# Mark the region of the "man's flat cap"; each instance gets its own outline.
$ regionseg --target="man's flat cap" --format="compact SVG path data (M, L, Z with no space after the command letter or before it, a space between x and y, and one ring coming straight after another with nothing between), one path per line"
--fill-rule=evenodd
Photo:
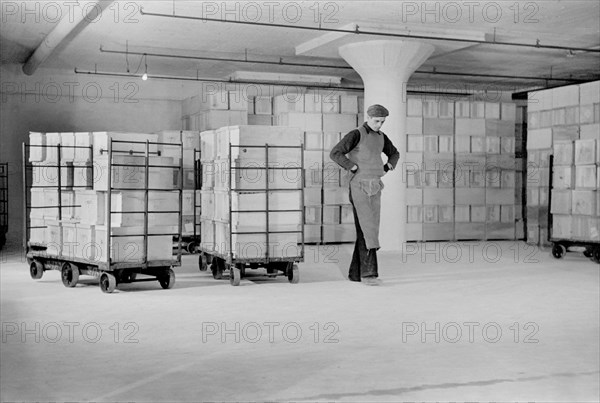
M368 116L373 117L386 117L389 115L389 111L384 107L383 106L378 104L375 104L370 106L367 110L367 112Z

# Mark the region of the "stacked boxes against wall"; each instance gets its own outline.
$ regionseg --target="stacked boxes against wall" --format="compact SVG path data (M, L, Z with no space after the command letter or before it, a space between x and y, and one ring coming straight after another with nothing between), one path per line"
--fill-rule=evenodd
M558 215L558 220L553 220L555 235L569 235L587 238L593 235L594 221L582 217L593 215L597 202L598 182L593 183L598 176L597 167L594 173L594 156L598 151L593 149L593 142L600 143L600 80L596 82L557 88L540 92L530 93L528 101L527 166L527 226L528 242L534 244L548 244L549 166L549 156L554 152L555 160L554 181L552 213ZM572 218L565 218L570 214Z
M407 215L406 236L409 241L485 239L516 239L516 221L519 217L517 170L519 165L515 155L515 129L516 109L514 103L498 103L478 101L451 101L410 97L407 101L407 139L403 178L406 184Z
M203 92L196 96L191 97L183 101L183 125L187 130L200 131L212 130L227 126L248 124L248 99L242 91L230 91L218 89L212 86L209 88L205 88Z
M348 196L348 188L345 172L329 158L330 151L343 135L356 128L362 121L362 99L356 95L335 93L324 94L309 92L303 94L284 94L273 97L273 111L277 125L300 128L304 132L305 200L305 241L311 243L353 242L355 238L355 230L352 210Z
M227 258L231 253L234 259L257 259L298 257L302 241L302 133L299 129L268 126L231 126L201 133L202 191L201 250Z
M30 221L29 244L45 248L47 254L86 260L92 264L108 261L107 235L108 213L111 221L111 262L142 262L145 254L143 243L145 212L148 211L148 234L166 234L148 237L147 260L172 260L173 235L179 232L179 183L174 174L180 167L179 157L157 155L171 153L166 149L174 146L158 145L159 135L151 134L107 132L79 133L30 133L30 162L34 163L30 195ZM111 162L107 152L111 139L119 141L112 144L113 153ZM111 212L108 211L107 199L109 188L111 189ZM145 153L148 148L148 184L146 184L146 160ZM146 189L153 189L148 192L148 207L144 206ZM112 166L109 184L108 168Z
M182 235L187 236L200 237L200 228L199 226L201 210L200 180L196 175L196 162L200 154L200 131L162 131L158 133L158 143L177 144L181 143L183 148L183 181L182 186L183 190L182 197ZM180 158L180 150L178 147L162 146L161 156L166 157L172 157L177 165ZM176 176L173 181L177 181ZM172 174L176 175L175 170Z

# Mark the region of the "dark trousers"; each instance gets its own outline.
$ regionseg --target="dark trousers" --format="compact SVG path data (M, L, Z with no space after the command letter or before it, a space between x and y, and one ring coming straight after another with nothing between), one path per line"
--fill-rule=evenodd
M361 278L368 277L378 277L378 266L376 253L376 249L367 250L363 233L359 221L356 209L350 191L350 200L352 204L355 225L357 237L349 270L349 279L355 281L360 281Z

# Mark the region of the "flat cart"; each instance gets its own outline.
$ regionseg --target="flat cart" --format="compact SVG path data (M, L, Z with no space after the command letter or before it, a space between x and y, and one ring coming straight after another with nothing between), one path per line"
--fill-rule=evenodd
M90 250L96 251L94 257L84 257L76 256L59 245L30 241L31 230L47 230L48 226L32 226L29 219L25 219L24 237L23 243L32 279L41 279L45 270L60 270L63 284L67 287L75 287L79 280L80 275L88 275L98 278L101 291L111 294L120 283L129 283L147 281L158 281L164 289L172 288L175 282L175 275L172 267L181 266L182 184L182 160L179 165L150 164L150 156L160 154L160 151L150 151L151 147L166 146L177 146L181 148L181 144L116 140L109 138L107 150L100 149L100 154L107 154L105 213L106 224L102 239L97 239L84 246ZM57 210L59 222L62 221L63 208L82 207L76 204L65 205L62 200L61 193L76 186L62 186L62 172L61 143L55 146L23 144L24 217L29 218L31 209L46 209ZM36 166L27 163L29 147L56 147L56 161L50 165L44 163L43 168L55 168L57 173L57 184L30 186L28 182L28 172ZM178 237L179 245L176 259L149 259L149 246L152 242L152 238L158 236ZM144 209L140 211L112 211L112 195L114 190L143 192L143 201ZM125 213L143 215L143 231L124 234L115 234L111 224L112 215ZM179 209L170 211L154 211L148 209L150 192L178 192L179 200ZM170 233L149 232L149 214L175 214L179 216L178 231ZM55 189L58 193L57 204L42 206L28 204L28 190L35 187ZM168 170L171 177L173 169L178 172L179 189L150 187L150 173L154 170ZM119 169L129 169L129 176L142 172L143 186L127 187L123 186L113 187L113 172L123 174ZM118 163L113 160L116 155L141 155L144 164ZM95 181L92 147L64 146L75 148L90 148L90 163L78 168L87 169ZM137 144L137 150L122 151L112 149L116 143L131 145ZM138 242L118 245L117 237L142 239L141 248ZM125 251L131 259L124 256L117 262L112 258ZM148 277L139 278L138 273ZM139 151L142 146L145 150Z
M570 239L558 237L554 237L553 230L553 214L551 213L552 207L553 175L554 157L552 154L549 158L549 168L550 172L549 189L548 222L549 227L548 234L548 240L552 245L552 254L554 258L559 259L563 258L567 252L582 252L584 256L589 258L596 263L600 264L600 241L577 239Z
M0 163L0 250L3 248L6 242L6 234L8 230L8 163Z
M289 282L295 284L299 282L299 269L297 263L304 260L304 183L303 146L259 145L235 145L229 144L228 188L228 220L219 221L215 224L227 227L225 232L228 239L229 251L217 250L220 242L201 242L198 248L200 252L199 261L199 271L205 271L210 267L214 279L223 279L223 272L228 272L231 285L236 286L240 285L240 280L246 276L246 270L264 268L268 278L274 278L280 275L287 276ZM233 178L239 173L250 170L263 172L266 186L258 189L253 188L249 193L263 193L264 205L242 206L236 209L232 203L232 192L247 192L247 189L238 189L233 184ZM253 166L247 167L235 166L231 153L234 148L247 150L264 148L265 154L265 166ZM295 149L300 154L299 163L294 166L271 166L269 162L269 149ZM251 257L238 250L234 251L235 246L240 249L240 243L236 243L234 237L257 236L265 240L265 248L261 256ZM246 214L263 215L265 230L247 231L239 231L232 225L234 214L240 217ZM277 171L295 171L300 184L298 188L282 188L270 186L271 173ZM270 220L270 213L290 213L299 215L297 229L293 230L273 229ZM299 208L286 209L281 206L273 207L270 202L271 194L296 193L299 199ZM281 250L277 253L271 253L277 243L275 239L286 234L293 236L295 240L292 249L295 253L288 254ZM300 237L300 242L295 241Z

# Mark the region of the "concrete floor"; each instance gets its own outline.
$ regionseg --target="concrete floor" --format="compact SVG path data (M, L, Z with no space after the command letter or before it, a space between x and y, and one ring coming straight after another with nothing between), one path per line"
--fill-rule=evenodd
M93 278L85 277L73 290L63 287L58 271L46 272L41 280L33 281L19 252L3 252L0 269L2 330L0 383L2 401L463 401L542 401L579 402L600 400L599 266L575 252L558 261L549 252L518 242L411 244L404 253L379 252L382 287L369 287L345 280L352 246L307 246L305 263L300 264L301 283L290 285L285 278L261 279L251 271L238 288L230 286L228 280L215 281L209 273L197 271L197 256L184 256L182 267L176 268L177 282L172 290L164 290L155 282L122 285L114 294L102 294Z

